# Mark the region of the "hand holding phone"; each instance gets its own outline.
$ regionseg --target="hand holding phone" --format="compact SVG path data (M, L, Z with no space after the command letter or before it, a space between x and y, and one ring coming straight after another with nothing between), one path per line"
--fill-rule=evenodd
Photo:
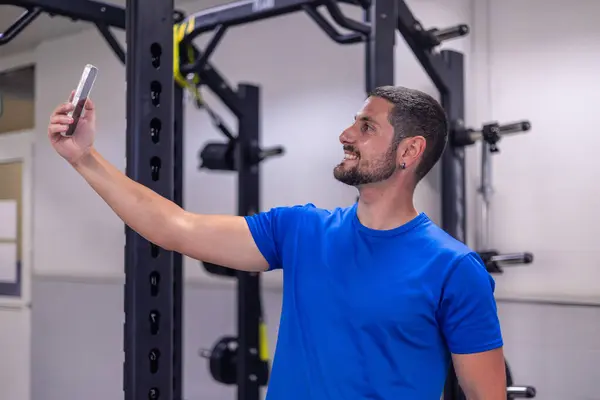
M53 147L59 155L71 163L75 163L93 148L95 133L95 107L92 100L89 96L97 74L97 69L91 65L86 65L77 89L72 91L68 102L63 102L56 107L50 115L48 127L48 137Z
M73 123L69 125L68 129L60 134L65 137L69 137L73 135L77 127L80 118L85 108L85 105L93 87L98 71L96 67L90 64L87 64L84 69L76 90L70 103L75 107L72 111L68 113L69 117L73 118Z

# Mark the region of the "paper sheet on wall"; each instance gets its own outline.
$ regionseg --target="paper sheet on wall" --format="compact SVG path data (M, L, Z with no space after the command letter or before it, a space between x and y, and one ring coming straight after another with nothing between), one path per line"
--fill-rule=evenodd
M17 283L17 243L0 243L0 282L5 283Z
M17 202L14 200L0 200L0 240L16 240L17 234Z

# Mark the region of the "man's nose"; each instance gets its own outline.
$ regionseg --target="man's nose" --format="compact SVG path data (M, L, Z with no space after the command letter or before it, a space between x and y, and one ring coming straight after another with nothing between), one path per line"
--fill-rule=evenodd
M339 139L342 144L349 144L354 142L354 135L352 134L352 130L351 128L347 128L340 134Z

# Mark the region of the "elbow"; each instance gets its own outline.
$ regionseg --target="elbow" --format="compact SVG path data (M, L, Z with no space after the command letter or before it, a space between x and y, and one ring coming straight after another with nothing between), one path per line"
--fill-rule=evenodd
M180 252L181 245L181 239L184 233L182 233L185 229L179 212L175 211L175 212L164 213L161 217L155 219L151 225L151 230L144 235L145 239L151 243L167 251L171 251Z
M161 227L159 227L161 233L160 236L160 241L156 244L165 250L181 253L184 253L185 243L188 236L189 228L189 222L186 216L186 212L182 209L179 208L164 218L164 222Z

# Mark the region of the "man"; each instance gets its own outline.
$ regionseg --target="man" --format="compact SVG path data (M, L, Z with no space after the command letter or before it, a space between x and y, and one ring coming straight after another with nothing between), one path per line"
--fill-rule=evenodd
M493 294L494 283L477 254L451 237L415 208L412 197L417 184L438 161L446 145L448 128L444 111L432 97L418 91L400 87L380 87L369 96L353 122L339 137L346 156L334 170L335 179L358 188L360 199L353 206L326 211L312 205L280 207L249 217L192 214L134 181L106 161L93 147L95 110L91 100L73 138L60 136L72 122L65 114L73 107L62 103L51 116L48 133L55 150L70 163L125 223L152 243L190 257L245 271L284 270L284 294L278 340L268 392L268 400L321 400L398 399L439 400L451 359L454 363L459 381L469 399L506 400L506 385L501 333Z

